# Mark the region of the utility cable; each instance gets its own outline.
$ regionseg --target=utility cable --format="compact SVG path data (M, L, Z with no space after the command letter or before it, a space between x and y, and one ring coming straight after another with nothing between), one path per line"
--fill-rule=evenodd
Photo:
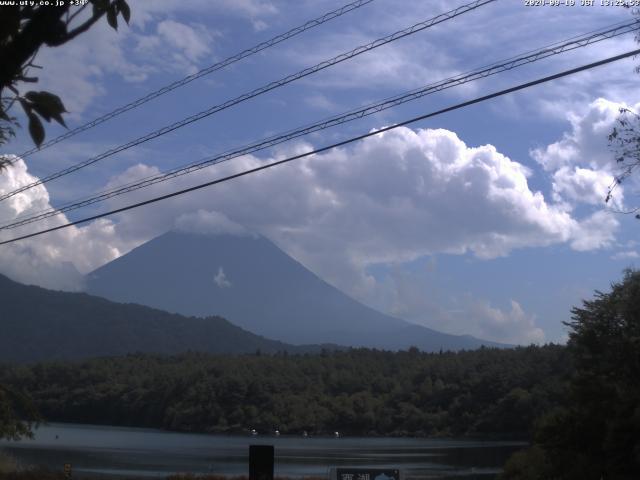
M309 21L288 31L207 67L191 75L185 77L150 93L84 124L70 130L61 135L46 142L37 147L27 150L18 156L24 158L92 128L165 94L183 86L197 79L222 69L243 59L276 45L311 29L359 8L375 0L357 0Z
M17 237L9 240L1 241L0 245L5 245L84 223L130 210L195 191L287 163L359 141L391 130L446 113L463 108L518 91L604 65L640 54L640 48L632 51L615 56L525 83L464 102L433 112L415 117L408 120L354 137L323 147L274 162L191 187L122 207L106 212L64 224Z
M0 202L29 189L77 171L115 154L129 149L183 127L238 104L332 66L384 45L434 26L497 0L477 0L442 14L366 44L315 65L307 68L232 99L157 130L129 142L108 150L94 157L49 175L31 183L0 196Z
M585 34L563 43L559 42L535 51L519 56L510 57L507 61L496 62L484 67L428 85L419 89L374 103L361 108L327 118L318 122L267 138L242 147L229 150L211 157L131 182L96 194L90 197L72 202L57 208L51 208L32 213L27 217L19 218L0 226L0 230L12 229L74 210L184 175L197 171L204 168L265 149L305 135L365 117L449 88L493 75L558 54L631 32L640 30L640 22L633 20L604 29L596 33Z

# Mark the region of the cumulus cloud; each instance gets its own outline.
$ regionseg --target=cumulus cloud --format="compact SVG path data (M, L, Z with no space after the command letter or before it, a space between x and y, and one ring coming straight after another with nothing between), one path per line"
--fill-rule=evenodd
M572 204L583 203L602 207L610 187L614 181L614 176L606 170L594 170L586 168L564 166L553 173L552 180L552 187L555 201L562 202L567 200ZM621 192L610 200L616 207L621 208L623 201L622 193Z
M553 198L571 208L580 204L603 208L609 188L613 185L618 171L614 152L609 148L607 139L616 124L621 107L628 108L627 104L612 102L603 98L591 102L585 111L579 113L573 112L569 113L570 129L561 139L545 147L532 150L531 155L543 169L551 174ZM609 204L617 210L624 210L624 187L618 186ZM635 183L636 179L632 177L628 183Z
M469 147L452 131L397 129L371 137L353 146L338 149L164 202L122 214L114 218L45 236L30 242L39 261L58 266L66 261L82 272L89 271L151 238L173 228L210 233L246 234L246 229L266 235L309 268L338 287L366 302L380 292L376 279L366 273L367 266L378 263L399 263L438 253L462 254L467 252L488 259L509 254L514 249L564 243L579 251L601 248L611 243L617 223L615 218L597 213L585 218L575 218L569 210L547 202L543 194L528 187L529 170L488 145ZM464 307L486 321L477 327L478 331L499 332L500 325L522 325L524 339L537 339L531 316L522 312L517 302L505 311L486 304L470 304ZM42 185L3 203L4 219L48 207L50 199ZM199 172L197 183L257 166L274 159L247 156ZM110 202L111 208L194 184L194 180L187 175ZM2 191L7 191L34 179L21 161L3 180ZM139 164L111 180L107 188L157 173L157 168ZM300 143L280 149L275 158L313 149L310 144ZM24 263L21 272L30 271ZM502 341L509 341L504 330Z
M607 139L619 115L619 109L627 105L612 102L603 98L599 98L590 103L584 113L569 112L568 117L572 129L563 135L562 139L543 148L534 149L531 153L533 158L547 171L555 171L563 167L576 165L589 168L593 170L611 170L615 163L611 151L608 147Z
M570 244L573 249L579 251L586 251L598 249L611 246L614 242L616 233L619 223L615 216L616 214L607 211L599 210L594 213L582 221L577 226Z
M81 228L73 227L38 237L0 246L0 272L18 281L45 287L72 290L81 288L83 274L117 257L134 246L116 235L114 224L107 220L100 220ZM30 215L50 208L49 196L45 187L41 185L28 190L0 203L0 217L5 224L15 219L20 215ZM16 162L0 175L0 193L4 194L37 179L28 173L26 164L15 156ZM62 215L37 224L42 229L57 226L67 222L67 218ZM1 239L9 239L22 233L31 233L33 226L2 232Z
M506 310L502 310L492 306L487 302L483 301L479 301L474 304L471 310L472 325L476 327L480 338L484 338L511 343L520 344L542 343L545 339L545 335L542 329L536 326L535 321L535 315L526 314L518 302L510 300L510 309Z
M527 179L530 173L527 168L503 155L492 146L469 147L452 132L445 130L416 130L400 128L371 138L352 147L338 149L171 200L160 207L148 207L153 213L134 211L118 219L118 232L137 238L155 235L174 226L176 218L207 206L200 216L223 214L232 221L267 236L324 278L362 299L375 287L375 280L364 272L367 265L375 263L402 262L437 253L461 254L468 252L485 259L509 254L513 249L567 243L579 250L600 248L610 243L617 224L615 218L587 217L578 219L563 207L547 202L543 194L530 188ZM199 182L261 165L270 160L246 156L199 172ZM141 199L194 184L190 178L183 177L168 184L158 185L132 197ZM121 174L112 184L123 183L158 171L152 167L138 165ZM305 143L282 149L274 158L312 149ZM602 220L611 229L602 233Z
M542 329L537 326L535 315L526 313L519 302L512 299L508 303L510 308L502 309L492 305L489 301L459 292L445 291L439 283L437 268L430 265L429 271L420 274L395 267L387 280L384 290L390 301L389 313L396 316L443 332L460 335L469 334L483 339L513 344L522 344L541 343L545 341L545 335Z

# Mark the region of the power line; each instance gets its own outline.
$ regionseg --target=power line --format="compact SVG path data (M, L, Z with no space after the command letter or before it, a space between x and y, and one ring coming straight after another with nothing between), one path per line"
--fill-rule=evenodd
M171 124L127 143L113 148L89 159L49 175L31 183L0 196L0 202L17 194L79 170L106 158L166 134L250 99L327 68L389 43L421 31L498 0L475 0L475 1L442 14L366 44L310 67L258 88L252 91Z
M374 1L375 0L357 0L309 21L286 32L278 35L268 40L234 55L163 87L133 101L80 126L70 130L59 136L44 143L39 147L35 147L22 153L20 157L24 158L101 124L141 105L187 84L197 79L224 68L243 59L267 49L304 32L341 16Z
M72 202L57 208L50 208L13 221L0 226L0 230L12 229L74 210L187 174L244 155L256 152L305 135L365 117L449 88L493 75L558 54L631 32L636 31L640 28L640 22L634 20L621 23L579 36L573 37L571 41L560 42L517 56L511 57L505 61L493 63L485 67L439 81L421 88L374 103L367 106L328 118L315 123L255 142L251 144L222 153L210 158L179 167L101 192L88 198Z
M320 148L247 170L218 179L150 199L79 220L0 242L0 245L8 244L66 228L137 208L208 187L264 170L339 147L413 123L489 100L501 96L505 95L600 66L639 54L640 48L632 51L555 74L509 88L427 114L421 115L391 126L386 127Z

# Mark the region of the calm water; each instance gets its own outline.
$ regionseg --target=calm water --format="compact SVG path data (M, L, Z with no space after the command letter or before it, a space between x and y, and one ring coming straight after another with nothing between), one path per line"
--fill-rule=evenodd
M248 475L248 448L250 444L272 444L275 448L275 475L298 477L310 475L327 476L329 467L356 466L360 467L399 468L405 472L405 479L423 478L489 479L494 477L511 453L521 448L524 444L513 442L486 442L462 440L344 437L340 438L275 436L232 436L171 433L157 430L68 424L49 424L38 429L33 440L14 442L0 441L0 447L24 464L40 465L61 471L64 463L72 463L74 472L113 476L128 475L159 477L178 472L215 473L230 475Z

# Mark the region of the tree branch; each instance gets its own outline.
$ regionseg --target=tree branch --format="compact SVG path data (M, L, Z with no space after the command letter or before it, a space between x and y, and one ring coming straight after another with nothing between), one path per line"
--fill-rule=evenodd
M85 4L77 10L68 18L67 22L67 26L69 26L70 22L72 22L74 18L82 12L89 4Z
M107 11L103 11L93 15L92 17L76 28L68 33L52 46L58 46L63 44L74 38L82 33L86 32L89 28L99 20Z

